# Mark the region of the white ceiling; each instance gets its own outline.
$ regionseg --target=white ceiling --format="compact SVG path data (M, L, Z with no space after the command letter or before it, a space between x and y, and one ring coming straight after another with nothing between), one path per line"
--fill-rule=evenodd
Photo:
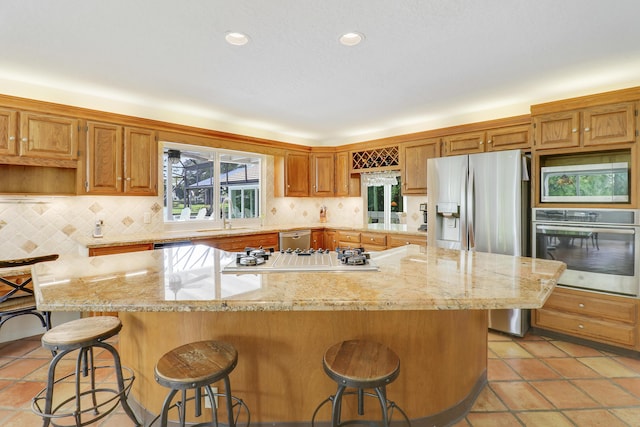
M133 0L1 0L0 5L0 93L21 96L308 145L335 145L471 122L528 113L531 104L640 85L640 0ZM228 30L248 33L251 43L242 47L227 45L223 38ZM353 48L338 44L340 34L357 30L365 35L364 42Z

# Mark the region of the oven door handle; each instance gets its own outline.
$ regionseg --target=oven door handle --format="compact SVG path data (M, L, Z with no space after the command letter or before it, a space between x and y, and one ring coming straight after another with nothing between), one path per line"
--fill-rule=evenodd
M635 230L632 228L598 228L576 227L556 226L540 225L536 225L536 230L562 231L585 232L599 233L620 234L631 235L635 234Z

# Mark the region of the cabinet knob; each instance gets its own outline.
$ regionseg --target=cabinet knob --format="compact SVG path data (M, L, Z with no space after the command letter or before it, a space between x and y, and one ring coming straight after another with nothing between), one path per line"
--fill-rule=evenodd
M374 238L372 237L369 239L372 241L374 241Z
M28 142L28 138L26 137L24 137L20 139L22 140L20 141L24 142Z
M487 143L487 144L491 144L492 142L492 140L488 140Z
M117 177L118 182L119 181L122 181L122 177L118 176L120 177Z
M584 329L584 325L580 324L578 326L579 329Z
M583 308L586 306L582 303L579 303L578 306L579 308Z
M590 130L589 126L588 128L587 126L584 130L585 132L589 132Z
M484 142L481 140L480 142L479 140L479 145L483 145Z
M10 136L9 139L9 141L14 141L15 140L15 136Z
M577 128L573 128L572 131L572 133L576 133L577 132Z
M132 180L130 179L132 178L128 177L127 176L126 181L130 182Z

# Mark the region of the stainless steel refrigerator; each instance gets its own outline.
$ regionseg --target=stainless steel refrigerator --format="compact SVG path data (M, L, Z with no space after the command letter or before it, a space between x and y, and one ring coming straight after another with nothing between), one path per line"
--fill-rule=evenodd
M528 159L519 149L430 159L427 163L428 222L428 245L455 249L523 256L529 255L529 200ZM515 335L523 336L529 328L529 310L511 309L507 310L489 310L489 328Z

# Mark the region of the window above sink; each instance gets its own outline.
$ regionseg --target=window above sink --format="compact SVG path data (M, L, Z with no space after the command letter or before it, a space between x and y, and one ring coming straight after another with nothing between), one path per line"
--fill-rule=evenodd
M169 142L163 142L163 175L164 223L179 227L183 225L187 228L197 227L201 229L222 229L233 223L236 228L259 222L261 211L264 180L262 176L263 157L257 154L233 151Z

